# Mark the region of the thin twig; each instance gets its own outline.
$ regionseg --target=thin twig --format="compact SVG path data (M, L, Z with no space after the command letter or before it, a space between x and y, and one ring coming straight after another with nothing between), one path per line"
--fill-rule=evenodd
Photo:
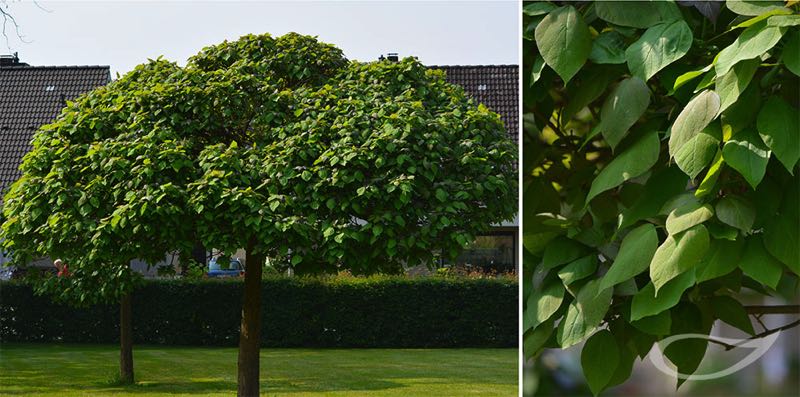
M773 305L769 306L744 306L745 309L748 314L800 314L800 305Z

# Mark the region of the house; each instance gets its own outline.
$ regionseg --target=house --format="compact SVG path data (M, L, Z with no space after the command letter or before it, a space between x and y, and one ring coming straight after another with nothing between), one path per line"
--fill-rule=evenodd
M110 82L110 70L108 66L31 66L20 61L16 55L0 55L0 193L0 204L4 193L21 175L19 167L25 154L32 149L31 143L34 132L43 125L51 122L60 112L67 101ZM35 266L50 266L51 261L47 259L34 262ZM8 261L4 253L0 253L0 265Z
M433 66L431 68L445 70L447 82L462 86L467 94L501 116L510 139L519 145L519 67L515 65L476 65L472 66ZM498 271L519 270L517 252L520 245L518 234L519 226L519 213L512 220L501 222L493 226L490 232L477 238L456 260L455 264L461 265L465 264Z
M19 167L23 157L31 148L31 140L34 133L39 127L50 122L56 117L67 101L95 88L110 83L109 66L30 66L15 56L0 56L0 191L4 192L21 174ZM491 65L487 66L431 66L445 71L449 82L460 85L476 100L501 115L511 139L518 143L519 112L518 85L519 69L517 65ZM482 236L456 260L456 264L467 264L498 269L511 269L518 268L516 251L519 244L517 235L518 215L513 221L498 223L488 235ZM154 274L154 269L147 270L147 265L137 262L134 267L144 272ZM0 257L0 263L6 262L6 258ZM175 258L168 258L168 264Z

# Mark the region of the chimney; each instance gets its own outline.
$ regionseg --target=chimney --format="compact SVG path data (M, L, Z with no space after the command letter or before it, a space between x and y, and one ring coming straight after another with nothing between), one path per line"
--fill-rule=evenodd
M399 58L398 53L388 53L387 58L388 61L393 62L398 62L399 60Z
M0 67L28 66L30 65L26 64L19 61L18 53L15 52L14 54L0 54Z

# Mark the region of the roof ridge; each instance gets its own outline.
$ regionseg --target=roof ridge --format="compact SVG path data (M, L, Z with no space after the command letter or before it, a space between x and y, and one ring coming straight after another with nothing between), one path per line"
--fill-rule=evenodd
M6 66L0 67L0 70L19 70L42 69L100 69L98 68L106 69L110 69L110 65L49 65L47 66Z
M487 65L429 65L426 67L433 68L480 68L501 67L510 67L519 68L519 64L489 64Z

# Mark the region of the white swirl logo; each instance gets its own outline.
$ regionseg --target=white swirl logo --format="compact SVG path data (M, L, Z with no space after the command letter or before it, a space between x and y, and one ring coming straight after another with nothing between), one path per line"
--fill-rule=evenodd
M659 342L659 354L649 354L650 360L656 368L667 375L674 376L680 379L693 380L707 380L721 378L736 372L753 363L766 353L769 348L773 345L778 338L781 332L776 332L757 339L735 339L719 337L713 337L703 334L682 334L671 336ZM707 374L686 374L680 373L670 367L665 360L663 352L667 346L677 341L687 339L704 339L711 342L722 342L732 346L746 348L751 348L754 350L734 365L723 370Z

